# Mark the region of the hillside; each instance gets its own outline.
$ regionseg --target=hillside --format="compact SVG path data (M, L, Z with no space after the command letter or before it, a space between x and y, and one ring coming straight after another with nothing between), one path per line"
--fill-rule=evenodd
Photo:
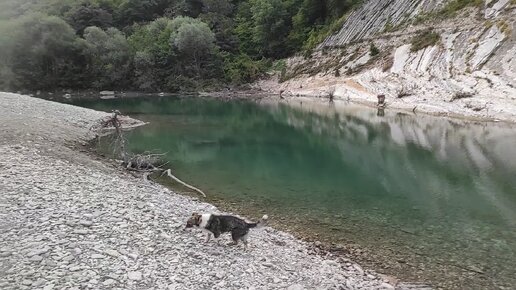
M342 19L361 0L192 0L4 0L0 2L0 90L32 92L36 91L107 90L163 92L179 92L207 90L211 91L230 86L236 87L256 80L272 67L275 60L288 57L302 50L314 48Z
M332 95L335 100L348 100L370 104L376 104L378 94L385 94L388 107L449 116L462 116L486 119L516 121L516 61L513 57L516 53L515 38L516 2L507 0L484 1L402 0L369 0L351 13L339 31L324 40L311 55L293 57L289 59L279 82L265 81L259 85L266 90L292 96L308 96L326 98Z

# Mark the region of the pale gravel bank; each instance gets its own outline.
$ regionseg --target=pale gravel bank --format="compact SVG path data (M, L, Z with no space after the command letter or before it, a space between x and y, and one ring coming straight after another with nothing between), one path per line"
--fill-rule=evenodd
M218 211L214 206L172 192L158 184L147 183L107 162L97 160L77 145L86 140L91 123L107 114L95 111L14 94L0 92L0 289L277 289L390 289L394 288L376 274L346 260L315 254L309 245L285 233L267 227L251 232L249 250L227 246L228 236L204 244L204 235L196 231L183 231L184 222L192 212Z

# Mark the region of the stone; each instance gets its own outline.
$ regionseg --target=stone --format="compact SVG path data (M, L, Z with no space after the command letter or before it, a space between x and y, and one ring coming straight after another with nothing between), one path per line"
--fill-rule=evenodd
M98 254L94 254L90 257L93 259L104 259L105 257L104 255Z
M86 227L91 227L93 224L93 222L89 220L81 220L80 219L79 224Z
M108 279L102 282L104 283L101 283L105 286L109 286L116 283L117 282L113 279Z
M109 249L110 250L106 250L105 253L110 256L115 257L119 257L120 255L120 253L119 252L115 250Z
M27 286L29 286L33 284L33 281L32 281L28 279L23 279L25 280L22 280L21 284Z
M128 272L127 277L128 275L128 279L137 281L142 280L142 273L139 271L131 271L133 272Z
M43 290L51 290L56 286L53 284L47 284L44 288L43 286Z
M45 248L36 249L31 251L26 255L29 257L35 256L37 255L41 255L46 253L51 249L48 247L43 247Z
M162 233L161 232L160 237L166 239L170 239L171 238L168 234L164 233Z
M46 281L48 280L46 280L42 278L38 278L35 282L33 282L32 286L35 287L39 287L48 282Z
M306 289L301 285L299 284L295 284L290 286L286 289L289 290L302 290Z
M34 256L29 259L30 261L35 262L39 262L43 260L43 257L42 257L38 255L36 256Z
M89 234L89 231L85 229L76 229L78 230L74 230L73 233L81 235L85 235Z

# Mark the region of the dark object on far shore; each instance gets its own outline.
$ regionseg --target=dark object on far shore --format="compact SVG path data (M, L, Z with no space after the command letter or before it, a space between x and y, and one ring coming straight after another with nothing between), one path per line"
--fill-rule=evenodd
M378 101L377 106L381 108L385 108L386 105L385 100L385 95L383 94L381 94L377 96Z

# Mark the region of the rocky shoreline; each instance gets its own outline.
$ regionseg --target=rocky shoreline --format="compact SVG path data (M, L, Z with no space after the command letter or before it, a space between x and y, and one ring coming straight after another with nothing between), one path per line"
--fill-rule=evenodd
M322 256L309 244L301 241L288 234L268 227L251 233L249 250L227 246L226 237L204 244L204 235L197 231L184 231L184 222L192 212L217 212L216 207L193 198L177 194L158 184L143 182L141 178L119 169L117 165L94 157L85 147L90 125L108 114L100 112L9 93L0 93L0 153L3 157L0 161L0 289L260 289L395 289L386 279L371 271L364 271L358 264L330 255ZM125 120L132 125L139 125L137 120Z

